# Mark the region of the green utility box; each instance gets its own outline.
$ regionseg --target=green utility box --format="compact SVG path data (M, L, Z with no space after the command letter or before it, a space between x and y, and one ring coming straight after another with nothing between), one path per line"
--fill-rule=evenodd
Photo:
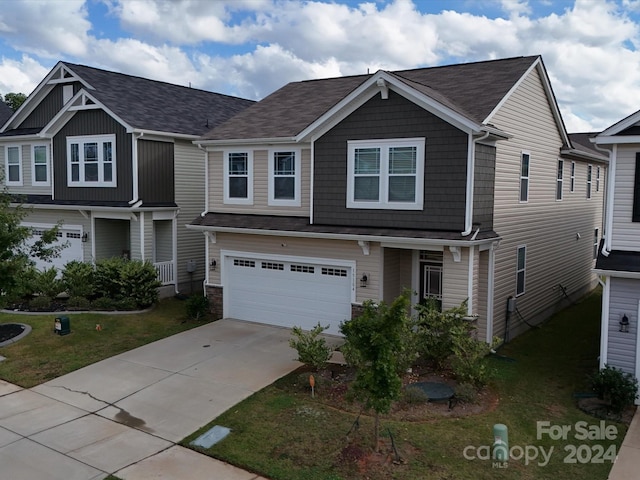
M70 326L70 322L69 317L65 316L55 317L54 328L54 333L62 336L71 333Z

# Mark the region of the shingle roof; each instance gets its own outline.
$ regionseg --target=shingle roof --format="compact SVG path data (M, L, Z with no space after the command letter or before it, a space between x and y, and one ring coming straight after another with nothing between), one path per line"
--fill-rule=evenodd
M572 133L568 134L573 147L577 150L592 154L598 155L606 158L603 152L596 149L594 144L590 142L590 139L596 137L598 134L598 132L584 132L580 133Z
M81 65L64 62L67 67L95 89L88 92L133 128L190 135L201 135L256 102L250 100L123 74Z
M289 83L228 121L201 137L206 140L214 140L252 138L281 138L292 137L298 134L370 77L372 75L360 75ZM482 123L510 90L540 56L529 56L481 62L389 72L408 85L478 123Z
M634 251L617 251L613 250L608 254L610 255L606 257L601 254L598 255L595 268L598 270L612 271L631 272L640 273L640 252Z
M222 213L214 213L210 212L202 216L198 216L190 225L219 228L233 228L271 231L342 235L366 236L401 237L430 240L468 241L470 237L462 237L459 231L443 231L412 229L403 229L330 225L310 224L308 217L268 215ZM474 240L497 239L498 235L492 230L478 233Z
M13 112L13 111L7 104L2 101L0 101L0 127L12 116Z

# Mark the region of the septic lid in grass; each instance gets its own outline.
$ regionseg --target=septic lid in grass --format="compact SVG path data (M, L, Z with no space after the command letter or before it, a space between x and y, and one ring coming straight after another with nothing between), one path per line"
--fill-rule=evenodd
M209 448L215 444L222 440L229 434L231 430L226 427L216 425L212 428L191 442L190 443L191 445L198 446L205 448Z

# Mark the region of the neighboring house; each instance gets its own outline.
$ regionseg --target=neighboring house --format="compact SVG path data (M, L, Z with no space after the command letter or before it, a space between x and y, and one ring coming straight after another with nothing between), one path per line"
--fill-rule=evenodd
M596 272L603 277L603 289L600 366L611 365L640 377L640 347L638 322L640 318L640 110L603 131L594 140L597 146L610 151L610 174L606 206L606 233L596 264Z
M13 113L12 109L5 103L2 101L0 101L0 125L2 125L10 118Z
M183 227L201 212L205 193L203 174L205 155L192 141L253 103L247 100L59 61L24 103L0 129L0 164L4 169L6 187L31 209L23 224L34 227L34 236L60 222L60 241L67 243L61 254L53 263L38 261L37 267L62 266L70 260L93 261L119 255L153 262L158 270L159 278L169 291L188 291L205 277L202 236Z
M206 212L188 227L207 235L207 290L219 315L290 327L296 324L308 329L319 322L337 334L340 322L358 315L365 300L390 302L407 287L414 292L413 303L432 297L446 310L467 300L469 315L477 316L480 338L513 337L529 323L540 321L561 306L566 294L576 297L594 287L594 233L600 235L606 158L593 149L574 147L566 131L541 58L534 56L483 62L290 83L197 140L208 151ZM508 298L514 310L507 325Z

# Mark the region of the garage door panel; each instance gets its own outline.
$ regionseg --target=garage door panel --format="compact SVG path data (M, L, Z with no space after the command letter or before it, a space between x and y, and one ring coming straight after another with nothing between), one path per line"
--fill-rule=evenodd
M65 245L60 251L58 256L47 261L37 258L31 258L35 263L36 267L40 270L56 267L58 270L62 270L67 263L74 260L83 261L83 253L81 236L82 232L78 229L61 226L58 232L58 238L51 246L56 246ZM53 228L55 225L47 225L38 227L32 227L33 235L25 242L29 248L41 237L43 231Z
M339 323L350 317L351 303L351 272L349 268L297 262L275 261L267 259L252 260L235 258L227 258L225 278L227 316L286 327L300 326L305 329L313 328L319 321L322 325L330 325L329 333L339 334Z

